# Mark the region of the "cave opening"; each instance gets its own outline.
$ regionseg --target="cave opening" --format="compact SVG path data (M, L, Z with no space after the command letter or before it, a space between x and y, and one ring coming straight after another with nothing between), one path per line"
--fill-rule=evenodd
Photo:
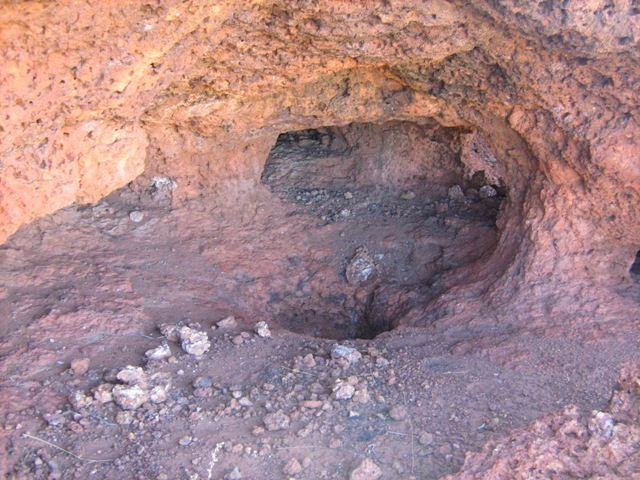
M632 279L637 282L640 283L640 250L637 251L634 261L630 269L630 274Z
M396 327L407 312L436 298L446 288L445 275L454 270L467 269L469 280L473 277L472 265L491 256L499 237L496 219L507 188L496 180L492 183L487 172L496 159L494 155L487 155L487 171L465 165L465 139L474 132L462 127L448 127L426 120L419 122L356 123L285 132L278 137L265 163L260 180L283 204L291 221L302 221L308 224L308 235L291 249L306 253L292 258L289 273L298 283L293 295L273 294L266 308L276 323L291 331L331 339L371 339Z

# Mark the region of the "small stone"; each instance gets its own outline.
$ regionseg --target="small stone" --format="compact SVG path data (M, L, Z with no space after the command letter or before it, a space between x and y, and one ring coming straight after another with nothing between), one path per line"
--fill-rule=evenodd
M144 371L141 367L136 367L129 365L117 373L116 378L122 382L127 384L132 385L143 383L146 381L146 375Z
M178 342L180 339L179 329L183 326L182 325L172 324L163 324L159 326L161 334L165 336L167 340L174 342Z
M345 400L350 399L354 396L355 392L355 387L339 379L333 389L334 397L338 400Z
M285 430L289 428L290 422L290 417L280 411L268 414L264 418L265 427L267 431L274 431Z
M332 439L329 444L329 448L334 449L336 449L342 446L342 441L339 439Z
M262 321L259 322L254 325L254 330L259 337L264 338L269 338L271 337L271 333L268 326L266 322Z
M240 345L244 343L244 339L241 335L237 335L232 338L232 340L231 340L234 345Z
M408 412L406 407L402 405L399 405L392 407L390 411L389 410L389 415L393 420L400 421L401 421L407 418Z
M188 436L183 436L179 441L179 445L183 446L187 446L192 443L193 440L192 437Z
M202 355L210 349L211 345L208 339L206 332L196 330L187 326L183 326L178 331L180 337L182 350L183 349L186 353L198 356Z
M232 329L237 327L237 322L234 316L229 316L224 319L218 322L217 323L218 328L225 329Z
M45 414L44 417L48 424L52 426L57 426L62 425L65 423L66 419L61 413L55 413L51 414Z
M418 439L419 443L423 446L427 446L432 444L434 440L434 438L432 434L427 432L420 432Z
M238 401L239 404L244 407L249 407L253 406L253 403L249 398L245 397L241 397Z
M114 385L109 383L104 383L99 385L95 388L92 391L95 400L103 404L113 401L112 392Z
M80 376L85 374L88 370L90 365L90 358L81 358L79 359L75 359L71 362L70 367L74 375Z
M138 385L116 385L112 392L115 403L125 410L133 410L139 408L141 405L149 400L149 395L147 391L143 389Z
M160 360L168 358L171 356L171 351L169 346L165 341L159 346L149 350L144 353L146 357L151 360Z
M339 344L335 344L332 349L331 354L332 358L337 359L342 359L346 360L350 364L354 364L361 360L362 355L357 349Z
M287 463L284 468L284 473L288 475L296 475L302 472L303 468L299 461L295 458L291 458Z
M461 187L459 185L455 185L448 189L448 197L453 200L459 200L464 198L464 194Z
M353 400L358 403L365 404L369 402L370 400L370 395L367 388L365 387L356 391L353 397Z
M312 462L311 458L307 457L305 457L302 462L302 467L305 469L309 468L311 466Z
M410 200L415 199L416 195L413 191L407 191L402 193L400 198L403 200Z
M213 382L211 378L207 377L198 377L193 381L193 386L196 388L207 388L212 386Z
M147 384L150 389L149 394L149 400L153 403L164 403L167 399L169 390L171 389L172 383L171 375L164 372L160 372L149 377Z
M135 223L138 223L142 221L144 217L144 213L140 211L131 211L129 215L130 220Z
M92 404L94 399L89 395L87 395L82 392L76 392L70 395L69 400L71 404L75 410L79 410L83 408Z
M344 193L344 198L348 200L353 198L353 196L352 192L348 191Z
M133 421L135 417L134 413L131 411L124 410L126 411L118 411L116 415L116 422L120 425L130 425Z
M489 185L485 185L480 188L479 193L479 197L482 199L490 198L495 197L497 196L497 192L494 188Z
M345 275L346 279L349 284L361 284L367 281L375 271L375 264L367 249L363 247L358 247L354 255L349 262L346 268Z
M234 468L230 473L226 475L226 479L231 480L240 480L243 478L241 473L238 467L234 467Z
M309 353L304 357L302 362L305 367L308 368L312 368L316 366L316 362L314 357L313 354Z
M379 479L382 475L382 471L373 461L369 459L365 459L355 470L353 470L349 477L349 480L375 480Z
M321 408L323 405L323 401L319 400L308 400L300 402L300 406L305 408L314 409Z

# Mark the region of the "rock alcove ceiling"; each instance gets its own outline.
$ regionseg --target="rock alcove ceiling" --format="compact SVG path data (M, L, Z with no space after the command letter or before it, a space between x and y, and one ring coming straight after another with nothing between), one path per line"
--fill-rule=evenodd
M122 478L122 471L144 478L377 478L376 468L388 478L513 478L535 470L544 478L599 475L628 479L638 469L637 370L622 363L638 361L640 298L637 253L640 249L639 8L634 1L517 2L513 1L251 1L214 2L0 2L0 99L0 287L2 389L10 399L2 408L2 466L10 478L85 477ZM552 453L527 447L550 437L560 446ZM123 402L116 393L142 391L140 405ZM144 353L167 342L171 357ZM253 327L260 320L271 326L271 337ZM143 367L133 380L126 365ZM503 452L491 442L513 445Z

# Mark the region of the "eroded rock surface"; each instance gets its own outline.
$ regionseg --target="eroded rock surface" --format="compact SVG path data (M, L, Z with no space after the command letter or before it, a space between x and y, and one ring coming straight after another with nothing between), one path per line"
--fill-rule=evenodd
M551 457L561 475L626 477L637 468L637 411L603 405L620 362L637 359L640 310L640 107L640 12L636 2L581 1L551 2L482 1L238 1L95 2L63 0L0 3L0 289L2 390L8 393L0 439L11 463L0 468L25 476L89 475L92 468L25 435L41 432L49 441L91 458L114 454L100 474L166 478L167 457L191 477L264 475L260 462L269 457L271 471L315 478L346 477L373 458L364 476L438 478L459 469L466 451L486 449L468 456L459 478L499 478L516 459L521 472L546 468ZM331 357L331 347L311 338L368 339L397 328L355 351L369 352L358 363ZM118 384L112 370L141 361L146 350L155 382ZM589 419L568 408L525 429L534 418L557 410L559 403L599 409ZM289 446L304 447L310 438L328 441L306 458L292 459ZM184 349L159 346L157 325L176 326L161 333ZM630 387L621 379L620 405L636 404ZM214 429L208 418L221 423L220 439L199 434ZM104 446L103 430L121 441ZM521 431L496 453L514 427ZM264 321L273 328L254 332L252 326ZM71 361L91 357L85 368Z

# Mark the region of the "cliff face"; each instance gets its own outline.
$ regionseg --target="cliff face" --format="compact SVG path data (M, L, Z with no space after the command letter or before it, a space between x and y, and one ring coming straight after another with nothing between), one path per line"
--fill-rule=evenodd
M238 192L255 188L270 148L280 132L360 122L434 120L444 126L466 128L494 152L509 193L498 220L502 238L490 265L493 272L513 268L539 278L569 269L574 277L577 263L589 265L588 277L626 276L640 242L637 220L640 201L640 150L638 64L640 17L635 2L571 1L560 9L549 2L484 1L476 2L437 1L287 2L279 1L165 2L161 4L120 1L95 5L84 2L3 2L0 30L2 121L0 132L0 236L3 240L22 224L73 202L93 202L135 179L145 181L158 174L178 181L178 197L193 197L215 191L236 198ZM478 168L478 153L469 150L462 160Z

